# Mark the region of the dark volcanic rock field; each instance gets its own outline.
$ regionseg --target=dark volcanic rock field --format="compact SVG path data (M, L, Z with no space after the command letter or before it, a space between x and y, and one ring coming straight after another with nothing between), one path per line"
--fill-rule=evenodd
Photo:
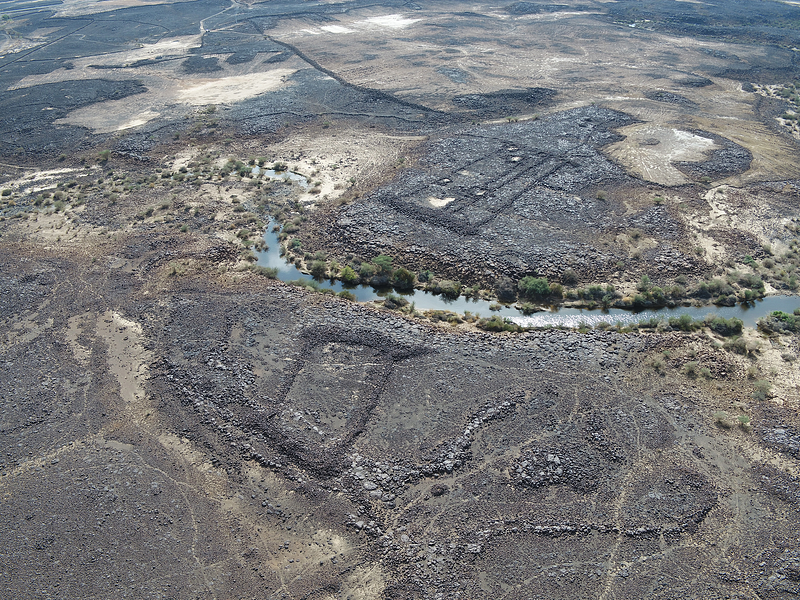
M725 597L745 585L776 598L796 588L794 547L800 486L765 462L750 462L735 434L716 436L705 413L710 400L701 388L633 377L645 351L683 344L679 337L557 331L498 337L487 334L452 334L335 299L330 301L275 283L241 283L235 291L189 278L153 300L144 291L145 274L133 267L103 275L95 266L92 289L70 276L79 265L62 259L26 257L24 273L4 272L4 340L23 324L15 343L4 346L2 359L6 369L2 514L7 527L0 552L6 557L2 586L10 596L91 596L89 590L119 597L192 597L192 591L275 597L323 593L342 585L342 569L365 569L389 582L386 597L476 597L503 592L507 598L528 598L533 584L542 598L608 588L618 597L687 597L701 584L708 597ZM776 412L778 426L755 435L766 446L792 446L785 413ZM299 569L290 581L275 576Z

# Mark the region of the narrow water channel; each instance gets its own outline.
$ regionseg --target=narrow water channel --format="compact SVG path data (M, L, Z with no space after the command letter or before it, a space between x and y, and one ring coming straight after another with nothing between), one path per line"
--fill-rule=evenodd
M666 319L686 314L695 319L700 319L711 313L727 318L736 317L742 320L745 326L755 327L758 319L778 310L790 313L800 306L800 296L771 296L749 304L743 304L732 307L718 307L714 306L665 308L636 311L616 308L606 309L554 308L550 310L526 316L512 306L504 306L498 311L490 311L490 301L462 297L451 299L422 290L396 291L390 288L376 289L368 285L346 286L340 281L326 281L320 284L337 292L344 290L351 291L361 303L379 300L391 292L415 303L416 310L445 310L462 314L466 311L485 317L497 314L508 318L520 325L530 327L562 326L577 327L582 324L593 326L603 322L611 324L633 324L653 317ZM272 231L273 224L271 221L263 237L268 246L268 250L256 252L258 265L277 269L277 277L284 282L301 279L312 280L312 276L301 272L291 263L287 263L280 255L280 245L277 232Z

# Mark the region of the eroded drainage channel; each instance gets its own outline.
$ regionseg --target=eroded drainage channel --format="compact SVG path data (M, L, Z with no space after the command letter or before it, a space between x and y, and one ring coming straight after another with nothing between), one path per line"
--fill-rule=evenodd
M466 311L484 317L499 315L525 327L563 326L576 328L582 325L591 327L601 323L629 325L653 318L666 319L687 314L697 321L711 314L726 318L737 317L748 327L756 327L757 320L775 311L791 313L800 306L800 296L770 296L754 303L737 305L732 307L719 307L715 306L662 308L637 311L616 308L604 309L589 309L558 307L531 315L523 315L512 306L501 305L500 310L491 310L489 306L496 303L487 300L462 297L451 299L422 290L397 291L390 288L376 289L368 285L348 286L337 280L328 283L324 286L338 292L346 290L353 294L359 302L369 302L382 299L389 294L396 294L415 304L416 310L444 310L462 314ZM277 269L277 276L281 281L314 280L312 276L297 269L293 263L289 263L280 256L280 241L271 221L263 237L268 246L267 250L257 252L257 265Z

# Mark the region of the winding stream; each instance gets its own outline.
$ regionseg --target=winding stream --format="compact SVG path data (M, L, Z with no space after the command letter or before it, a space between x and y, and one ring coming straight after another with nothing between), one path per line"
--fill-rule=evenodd
M602 309L562 308L554 307L550 310L526 316L512 306L504 306L498 311L490 310L491 301L461 297L451 299L422 290L396 291L390 288L376 289L368 285L346 286L340 281L325 281L320 284L337 292L348 290L361 302L380 300L391 292L415 303L416 310L445 310L462 314L466 311L486 317L496 314L505 317L522 326L535 327L558 326L577 327L582 324L593 326L603 322L611 324L633 324L653 317L665 319L687 314L694 319L700 319L711 313L727 318L736 317L742 320L745 326L755 327L758 319L774 311L780 310L790 313L800 306L800 296L771 296L750 304L743 304L732 307L719 307L711 305L700 307L683 307L650 309L637 312L620 308ZM291 263L287 263L280 255L280 245L277 232L272 231L273 224L271 220L263 237L269 248L264 251L257 251L257 265L278 269L278 280L289 281L300 279L313 280L313 276L301 272Z

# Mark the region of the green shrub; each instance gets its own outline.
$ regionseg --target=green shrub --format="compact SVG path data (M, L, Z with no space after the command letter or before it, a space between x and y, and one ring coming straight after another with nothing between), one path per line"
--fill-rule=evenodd
M305 287L310 288L316 291L320 291L320 284L316 281L312 279L305 279L301 278L296 280L289 281L290 284L300 287Z
M314 260L311 265L310 270L311 275L316 279L323 279L327 273L327 263L322 260Z
M419 273L418 278L419 281L425 283L434 280L434 273L429 270L424 270Z
M735 335L739 335L742 333L743 323L740 319L733 317L726 319L722 317L709 315L705 320L705 324L714 332L725 337L730 337Z
M381 254L372 259L372 263L376 266L378 270L378 274L383 275L390 274L392 271L392 263L393 259L389 256Z
M402 297L394 294L388 294L385 298L383 303L386 308L393 309L398 309L407 306L409 303L409 301Z
M533 314L542 310L541 308L535 305L526 302L518 305L518 309L525 315ZM490 308L491 310L491 305ZM498 309L499 310L500 306Z
M439 310L429 310L424 312L424 316L431 320L435 322L442 322L459 323L463 322L459 316L454 313L449 311Z
M568 268L561 274L561 280L564 285L572 286L576 285L578 281L578 277L576 272L572 268Z
M277 279L278 273L278 269L273 267L266 267L258 265L254 265L250 268L256 273L270 279Z
M657 304L662 304L666 303L666 299L662 288L656 286L650 289L649 294L653 302Z
M665 289L665 291L670 297L674 299L678 299L684 297L686 292L685 288L681 285L676 284Z
M649 305L650 303L649 299L645 295L641 294L635 294L633 298L631 303L634 308L643 308Z
M716 411L713 416L715 423L719 426L725 429L729 429L733 426L729 416L727 412L723 411Z
M461 285L459 281L453 280L444 280L439 282L437 288L436 293L439 293L449 298L458 298L461 292Z
M736 418L741 429L749 432L751 429L750 417L746 415L741 415Z
M767 399L769 396L772 388L772 384L768 381L764 380L756 380L753 384L753 391L752 395L753 399L762 401Z
M700 327L700 323L694 321L689 314L683 314L678 317L671 317L668 322L671 327L683 331L693 331Z
M763 288L759 289L746 289L740 292L740 296L741 300L747 303L752 302L758 299L763 296L764 289Z
M743 274L738 279L738 283L742 286L751 289L764 289L764 284L761 278L754 274Z
M359 277L357 273L349 266L345 266L342 270L340 276L341 280L348 285L354 285L358 283Z
M356 301L356 296L352 292L345 290L338 292L337 296L344 299L351 301Z
M734 293L734 289L726 282L720 279L714 279L709 282L701 282L693 294L695 297L707 298L724 296L726 297Z
M8 188L4 188L0 194L1 195L4 197L10 196L12 192L12 190Z
M740 336L737 336L732 339L728 340L724 343L723 348L738 354L744 355L748 355L748 350L746 342L744 338Z
M392 281L393 286L398 289L413 289L416 278L414 273L404 268L400 267L393 272Z
M656 316L643 320L639 321L637 325L641 328L648 329L655 329L663 322L661 318Z
M364 279L368 279L374 276L377 272L377 267L371 263L365 262L361 264L359 272L360 277Z
M696 377L698 374L698 363L695 361L690 361L685 363L682 368L682 372L686 375L690 377Z
M525 296L534 299L544 299L550 295L550 287L547 278L538 278L530 276L526 276L518 282L518 287L521 293Z
M757 326L761 330L767 333L800 333L800 315L796 309L795 314L791 314L781 311L775 311L766 317L759 319Z
M491 316L493 317L479 319L476 326L480 329L487 331L499 332L504 331L519 332L524 331L522 327L514 323L507 318L503 318L498 315Z
M603 288L599 285L593 285L584 289L578 290L578 295L586 300L593 300L598 301L602 299L605 294Z

